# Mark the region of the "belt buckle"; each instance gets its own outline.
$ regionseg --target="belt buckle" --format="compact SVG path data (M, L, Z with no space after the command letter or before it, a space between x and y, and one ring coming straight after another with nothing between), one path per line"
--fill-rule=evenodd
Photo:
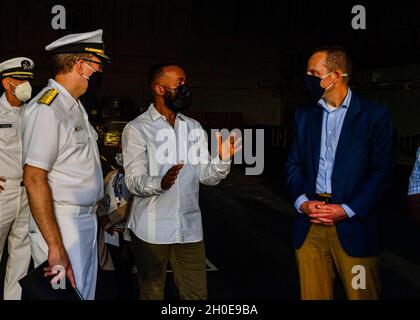
M318 194L318 195L322 200L323 201L328 204L330 204L332 200L332 194L326 193L320 193L322 194Z

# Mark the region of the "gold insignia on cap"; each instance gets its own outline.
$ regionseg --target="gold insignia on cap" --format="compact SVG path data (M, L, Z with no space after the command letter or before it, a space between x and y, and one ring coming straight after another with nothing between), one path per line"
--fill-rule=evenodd
M51 104L58 94L58 91L54 89L49 89L39 98L37 102L41 104L45 104L49 106Z
M95 53L104 54L104 50L92 48L87 47L86 46L85 51L93 52Z
M16 71L13 72L5 73L2 74L3 77L14 76L28 76L33 77L33 72Z
M104 58L108 60L112 60L105 54L104 50L100 49L91 48L89 47L85 47L84 50L88 52L91 52L99 56L100 57Z

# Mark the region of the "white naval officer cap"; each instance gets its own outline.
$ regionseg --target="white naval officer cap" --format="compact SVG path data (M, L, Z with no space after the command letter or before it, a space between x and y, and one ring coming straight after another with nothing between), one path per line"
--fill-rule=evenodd
M30 79L34 78L34 72L33 74L34 63L31 59L24 57L17 57L0 63L0 77L1 79L9 77L22 80Z
M50 51L55 54L68 53L89 53L94 55L103 61L110 62L111 60L105 53L105 47L102 39L103 29L97 29L99 30L84 33L70 34L62 37L51 43L45 47L45 51Z

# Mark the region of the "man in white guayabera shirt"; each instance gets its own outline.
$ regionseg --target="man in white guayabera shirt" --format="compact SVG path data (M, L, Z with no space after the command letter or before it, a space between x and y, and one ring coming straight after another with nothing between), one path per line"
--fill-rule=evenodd
M222 144L221 134L217 134L218 154L213 160L209 155L207 137L200 124L181 113L191 104L191 93L186 84L186 75L180 67L172 63L162 63L152 67L149 74L149 82L154 95L154 103L150 105L149 109L127 125L122 136L123 155L127 187L134 196L128 223L134 245L135 257L139 273L140 299L163 299L166 270L169 261L173 272L180 299L207 299L206 269L201 214L199 206L199 184L216 185L229 174L231 157L242 148L240 139L231 134Z

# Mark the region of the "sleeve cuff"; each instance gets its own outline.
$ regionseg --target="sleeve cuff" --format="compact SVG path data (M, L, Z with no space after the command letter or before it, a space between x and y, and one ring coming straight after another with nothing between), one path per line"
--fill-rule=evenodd
M301 206L304 202L309 201L309 200L305 194L302 194L302 195L298 197L294 204L294 206L299 213L303 213L300 209Z
M345 204L340 205L342 206L349 218L351 218L356 215L354 211L349 207Z
M225 161L220 159L219 156L218 156L213 159L212 163L215 169L220 172L224 172L228 170L229 169L231 164L231 160Z
M26 164L35 167L42 169L48 172L51 170L50 166L44 163L30 159L26 159L25 163L24 162L24 166Z
M165 192L165 190L163 190L161 186L161 182L163 178L164 177L154 177L152 178L153 180L154 188L158 194Z

